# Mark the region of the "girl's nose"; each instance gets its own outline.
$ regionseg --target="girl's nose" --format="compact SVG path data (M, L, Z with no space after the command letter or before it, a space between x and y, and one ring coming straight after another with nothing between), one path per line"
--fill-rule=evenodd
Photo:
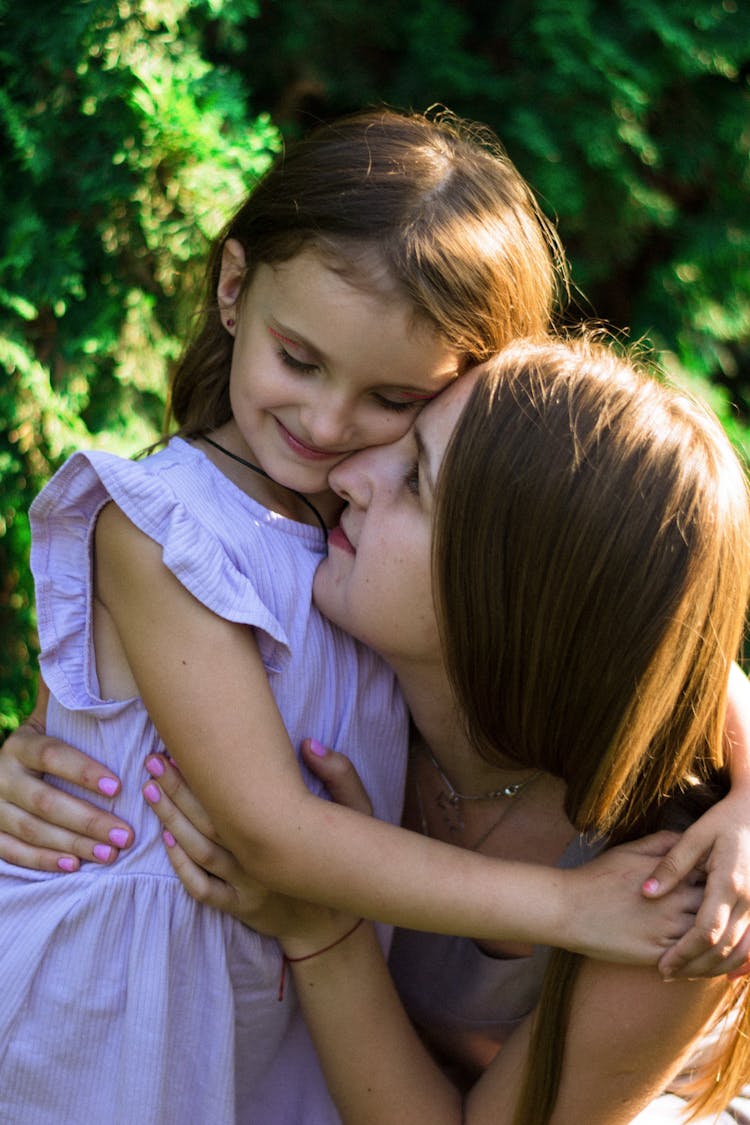
M300 418L310 444L323 450L340 451L346 447L352 427L352 408L350 403L327 396L324 400L304 407L300 412Z

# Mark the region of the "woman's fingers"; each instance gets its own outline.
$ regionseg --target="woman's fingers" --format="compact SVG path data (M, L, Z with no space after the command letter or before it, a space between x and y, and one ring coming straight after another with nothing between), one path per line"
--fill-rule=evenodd
M194 861L177 841L169 829L165 829L163 835L170 863L185 889L195 900L205 905L229 912L236 908L237 897L233 887L222 879L214 877Z
M0 756L0 795L7 796L5 790L17 774L10 774L6 777L5 764L9 762L24 770L39 774L46 774L69 782L106 798L116 797L120 790L120 781L116 775L94 759L72 746L41 731L37 724L24 723L4 742Z
M219 842L219 836L208 814L197 798L188 787L175 763L165 755L151 754L146 761L146 770L154 780L155 786L154 790L144 793L152 805L156 805L154 798L157 790L169 797L172 806L183 814L181 823L195 828L203 836Z
M743 911L732 917L726 929L720 934L707 930L701 925L699 912L692 927L687 934L664 954L659 963L659 969L662 974L669 977L690 978L719 976L735 973L747 964L750 953L750 928L746 927L746 919Z
M372 815L372 804L355 768L345 755L329 749L315 739L309 738L303 741L301 749L303 760L308 767L325 785L333 800L342 805L368 815Z
M72 873L80 868L80 860L77 856L61 851L35 847L21 841L15 837L0 831L0 858L6 862L22 867L39 871L60 872Z
M144 796L164 827L180 845L181 850L193 862L210 874L228 882L238 875L240 869L231 855L208 835L193 815L193 810L184 813L183 806L195 803L205 818L205 814L191 794L190 801L185 800L189 791L182 780L176 782L174 776L177 772L169 765L158 782L152 780L143 787ZM167 792L168 785L178 794L182 807L178 806L172 794Z
M42 771L86 787L106 797L119 790L119 780L87 756L74 748L29 728L22 727L8 738L0 754L0 857L10 862L40 870L76 871L80 859L110 864L120 851L133 843L133 830L122 820L86 801L62 790L38 774Z

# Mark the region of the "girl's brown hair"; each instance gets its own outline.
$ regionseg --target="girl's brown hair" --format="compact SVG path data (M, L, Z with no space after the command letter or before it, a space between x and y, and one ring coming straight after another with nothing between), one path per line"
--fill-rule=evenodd
M478 380L452 437L440 474L434 548L436 598L449 674L474 744L489 761L497 752L565 779L567 816L579 831L606 834L611 843L653 828L677 796L700 781L713 782L724 768L722 736L728 673L742 638L750 579L750 514L745 473L719 424L706 408L590 339L512 343ZM545 1125L554 1107L564 1042L565 1015L575 979L575 959L561 951L553 956L543 992L518 1123ZM750 1064L747 1005L724 1052L721 1090L709 1076L695 1102L700 1109L724 1105Z
M261 179L216 241L208 263L202 314L172 381L169 414L183 433L198 433L221 425L231 418L228 385L233 340L221 323L216 297L224 242L231 237L243 245L248 263L246 286L259 263L278 265L310 246L320 250L332 264L367 285L366 267L374 262L390 284L413 304L415 315L430 324L469 362L487 358L514 337L548 331L557 294L568 285L564 257L556 235L528 187L490 132L445 113L431 117L383 109L360 113L320 127L288 148Z

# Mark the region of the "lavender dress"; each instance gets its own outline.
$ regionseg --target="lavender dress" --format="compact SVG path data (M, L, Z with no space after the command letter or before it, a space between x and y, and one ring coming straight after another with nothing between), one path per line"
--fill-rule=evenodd
M232 484L199 450L177 438L164 450L136 463L102 453L75 454L32 505L32 565L36 583L43 673L51 692L48 731L92 754L123 778L117 810L135 829L137 843L109 869L90 864L73 876L34 872L0 863L0 1120L5 1125L178 1125L326 1125L337 1121L289 980L283 1002L277 1000L281 957L276 943L191 900L174 876L160 838L160 825L141 797L145 755L163 748L139 698L110 702L99 697L92 637L92 533L100 507L112 498L138 527L162 546L164 563L193 595L223 618L253 627L278 705L294 746L309 734L350 754L371 796L378 816L396 823L400 817L405 767L406 713L390 672L375 656L326 621L311 604L312 576L326 549L321 531L268 512ZM306 773L311 790L321 787Z

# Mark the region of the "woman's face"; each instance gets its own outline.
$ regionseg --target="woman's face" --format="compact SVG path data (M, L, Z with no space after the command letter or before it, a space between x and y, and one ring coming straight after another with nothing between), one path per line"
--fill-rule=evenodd
M315 603L326 616L395 664L402 659L432 663L441 659L431 580L431 551L436 479L448 441L473 384L474 372L462 377L424 408L410 430L396 443L356 453L330 472L330 485L347 503L338 526L329 533L328 555L316 573L314 585Z

